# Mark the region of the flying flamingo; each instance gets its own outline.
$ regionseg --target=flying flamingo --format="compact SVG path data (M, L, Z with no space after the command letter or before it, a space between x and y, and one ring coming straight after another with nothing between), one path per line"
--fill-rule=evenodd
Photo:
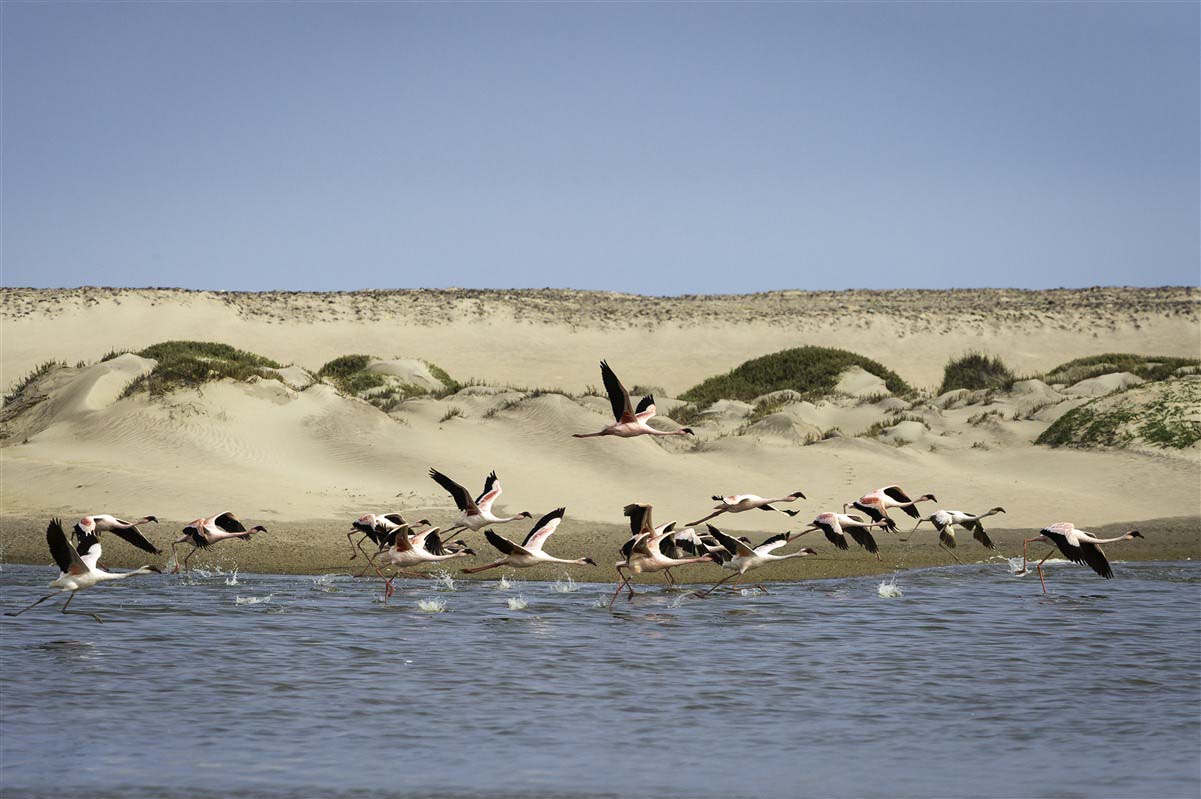
M380 553L394 544L397 532L403 528L408 530L410 526L400 513L376 514L368 513L357 518L351 525L351 531L346 534L351 546L351 561L357 557L356 548L368 558L368 564L360 574L355 575L361 577L370 568L375 566L374 562ZM376 551L368 554L362 547L362 542L369 539L376 545ZM356 533L362 534L357 542L351 541L352 536ZM430 521L423 519L415 523L422 525L429 525Z
M1023 566L1016 574L1025 574L1027 570L1027 547L1029 543L1042 541L1053 543L1066 558L1079 565L1086 564L1102 577L1108 579L1114 576L1110 565L1099 544L1128 540L1145 537L1137 530L1132 530L1122 535L1111 538L1097 538L1087 531L1076 529L1072 523L1060 522L1048 526L1040 531L1040 535L1023 541ZM1055 550L1051 550L1036 566L1044 593L1047 593L1042 565Z
M961 511L940 509L928 517L919 519L906 538L898 540L907 541L922 523L929 522L935 527L939 534L939 545L958 561L953 551L956 546L954 526L959 526L971 532L974 539L990 550L996 550L995 545L984 529L981 520L989 516L1007 512L1001 507L996 507L984 513L975 515Z
M706 590L695 594L699 597L704 597L730 579L738 580L750 570L774 562L816 554L816 550L809 548L802 548L796 552L785 555L772 555L775 550L787 545L793 538L790 533L783 533L769 537L760 545L753 547L747 542L724 533L712 525L707 525L709 535L716 539L721 548L716 560L724 569L732 569L734 573L722 579ZM759 583L756 587L767 593L767 589Z
M142 534L137 525L148 523L159 523L154 515L147 515L134 522L128 522L107 514L93 514L82 517L74 526L73 533L81 543L85 537L90 536L99 539L102 533L110 532L138 548L152 554L161 554L162 552Z
M407 525L394 532L394 543L385 551L389 564L395 567L396 575L390 578L385 578L385 602L394 592L391 584L397 575L430 578L428 574L402 570L402 567L412 567L423 564L443 561L458 557L467 557L476 554L470 548L464 547L450 551L443 545L437 527L432 527L409 537Z
M565 513L565 507L560 507L548 513L537 521L520 546L491 530L485 530L485 535L490 544L502 553L502 557L491 563L477 567L462 569L463 573L475 573L503 566L518 568L527 568L542 564L552 563L582 565L597 565L589 556L575 559L563 559L550 555L543 550L545 543L558 527Z
M829 512L821 514L812 521L809 528L799 533L794 537L799 537L815 530L821 530L827 539L840 550L849 550L849 545L845 538L847 533L857 544L876 556L878 561L882 559L879 553L878 545L870 532L871 527L887 527L888 522L880 521L866 522L858 516Z
M429 476L450 493L460 511L460 515L455 525L445 530L447 534L462 529L477 531L489 525L505 523L525 518L533 518L527 510L510 517L497 517L491 510L493 505L503 491L495 471L491 472L486 480L483 492L473 500L465 488L437 470L431 468Z
M714 512L703 518L688 524L698 525L724 513L737 513L755 509L759 509L767 511L779 511L790 516L796 516L801 511L775 508L773 503L788 503L807 497L800 491L796 491L786 496L775 499L766 499L753 494L721 496L714 495L712 499L719 504L714 506Z
M608 425L599 432L584 434L572 434L577 438L583 438L603 436L614 436L629 438L643 435L662 436L695 435L690 428L685 427L675 431L662 431L649 426L646 422L657 414L652 394L644 397L634 409L629 393L606 362L602 360L601 365L602 378L616 422Z
M105 571L97 566L101 553L101 546L96 540L90 540L82 553L70 544L59 519L55 518L49 524L46 534L47 543L51 554L61 573L59 577L48 585L57 591L45 596L19 611L5 613L9 616L17 616L60 593L70 593L60 612L70 615L88 615L103 624L102 620L97 614L81 611L67 611L68 607L77 592L103 582L123 579L140 574L160 571L156 566L146 565L132 571L119 573Z
M231 512L224 512L216 516L195 520L183 528L183 535L172 543L172 555L177 561L172 573L179 573L180 565L177 557L176 546L181 543L190 543L193 548L183 560L183 567L186 572L188 561L197 549L208 549L214 544L227 539L241 539L248 541L255 532L267 532L265 527L258 525L248 530Z
M891 485L876 490L865 495L855 502L843 506L844 514L850 506L856 508L874 521L885 523L885 528L890 532L897 532L895 523L887 514L888 508L898 508L913 518L921 518L914 505L923 501L937 501L933 494L925 494L912 501L898 485Z
M681 541L675 541L674 522L657 528L653 526L651 515L652 505L645 503L633 503L623 508L623 513L631 519L631 527L634 534L621 548L622 560L615 563L619 581L609 605L610 610L623 587L628 590L628 600L632 600L634 593L630 575L625 574L627 569L635 574L664 571L670 581L675 582L668 571L673 567L702 562L712 562L714 558L708 553L686 558L672 557L669 553L672 547L682 546L690 538L681 531Z

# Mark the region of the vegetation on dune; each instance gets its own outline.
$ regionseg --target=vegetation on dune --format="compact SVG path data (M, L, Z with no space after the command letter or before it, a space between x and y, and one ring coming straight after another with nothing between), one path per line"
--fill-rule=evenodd
M941 394L958 389L978 390L997 389L1009 389L1017 379L998 357L991 357L983 353L970 352L959 358L952 359L945 365L943 381L937 393Z
M26 376L15 383L4 397L4 405L8 405L20 397L26 388L55 368L67 366L63 361L49 360L40 364Z
M1067 412L1051 425L1035 440L1036 444L1057 447L1065 446L1077 448L1102 447L1124 448L1137 443L1160 448L1183 449L1201 441L1201 422L1191 418L1201 404L1201 384L1196 381L1173 381L1165 384L1145 403L1138 403L1133 396L1141 391L1135 389L1099 398Z
M327 379L340 391L345 394L356 396L368 391L385 386L388 382L383 374L368 371L367 367L374 360L373 356L362 354L352 354L337 357L323 365L317 374L319 378Z
M1073 360L1059 365L1045 375L1043 379L1048 383L1069 385L1101 375L1123 372L1129 372L1149 381L1162 380L1171 376L1182 367L1201 367L1201 360L1192 358L1161 356L1144 356L1127 353L1108 353Z
M148 347L135 354L157 361L151 372L132 381L122 392L122 397L130 396L143 389L148 391L151 396L159 396L180 388L197 387L205 383L227 378L242 381L255 377L280 380L279 374L269 370L280 368L280 364L271 359L224 344L198 341L166 341Z
M787 389L799 392L804 400L823 399L834 391L842 372L851 367L857 366L884 380L888 389L895 394L907 393L911 389L899 376L876 361L848 351L823 347L807 346L778 352L745 362L726 374L710 378L682 393L681 398L695 404L706 405L721 399L751 401L765 394Z
M439 394L440 397L447 396L456 393L466 386L452 378L446 371L439 366L429 361L423 361L429 371L433 377L443 384L444 388Z

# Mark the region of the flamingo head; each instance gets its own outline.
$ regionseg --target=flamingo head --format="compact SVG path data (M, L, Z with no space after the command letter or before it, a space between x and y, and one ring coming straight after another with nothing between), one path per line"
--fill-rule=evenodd
M476 552L472 549L464 546L459 552L461 554L465 556L475 556ZM461 544L464 542L458 541L454 543Z
M268 531L263 525L257 525L253 527L247 532L257 532L264 533Z
M686 435L695 436L694 432L690 427L685 427L680 430L681 433Z
M416 522L416 524L423 525L429 525L432 523L427 519L421 519Z
M1005 509L1002 507L996 507L990 510L993 512L996 513L1006 513Z
M1128 539L1140 538L1144 538L1140 531L1136 530L1133 530L1126 533L1125 537Z
M933 494L927 494L921 497L919 501L926 500L938 502L936 498Z
M160 567L152 565L147 565L142 568L150 572L159 573L163 573Z
M518 516L524 518L532 518L532 514L530 512L526 511L522 511Z
M793 499L803 499L807 498L802 492L798 490L791 493L789 497Z
M159 521L156 516L152 515L148 515L144 517L144 521L148 522L152 522L157 524Z
M582 558L582 562L589 565L595 566L598 564L594 560L588 557Z

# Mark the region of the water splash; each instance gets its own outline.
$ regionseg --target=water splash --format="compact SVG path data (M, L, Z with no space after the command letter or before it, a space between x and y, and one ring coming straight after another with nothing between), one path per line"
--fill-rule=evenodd
M883 581L878 584L877 589L878 596L885 598L898 598L903 596L903 590L896 582L896 575L894 574L891 580L887 582Z
M752 597L764 594L765 592L757 587L750 587L748 588L742 588L738 589L739 595L743 597Z
M313 579L312 589L328 593L336 592L338 590L334 585L334 579L336 575L332 574L326 574Z
M522 610L528 608L528 601L523 596L519 595L507 599L507 605L510 610Z
M579 587L569 573L564 572L558 580L552 585L555 592L562 593L574 593L578 591Z
M1033 574L1037 575L1037 571L1035 567L1038 562L1034 560L1029 561L1025 569L1023 569L1023 558L1019 557L991 556L989 560L998 560L1003 562L1012 576L1022 577L1028 574ZM1044 567L1051 565L1058 565L1068 563L1067 559L1059 558L1052 558L1043 563Z
M236 567L225 579L223 583L227 586L235 586L239 585L238 576L238 571Z
M418 601L417 606L420 611L430 613L443 613L446 609L446 601L438 599L424 599Z
M249 596L247 597L235 596L235 605L241 606L246 605L266 604L272 601L273 595L268 595L264 597L259 597Z
M502 575L496 584L495 589L504 591L511 590L513 586L513 582L508 575Z
M455 582L451 573L447 570L443 570L432 574L433 580L440 585L440 590L451 591L456 591Z

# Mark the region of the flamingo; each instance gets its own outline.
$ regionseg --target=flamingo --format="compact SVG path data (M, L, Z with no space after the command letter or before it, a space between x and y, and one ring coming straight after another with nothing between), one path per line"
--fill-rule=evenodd
M663 571L670 581L675 584L668 569L688 564L713 561L713 556L709 553L686 558L672 557L669 551L672 547L694 544L682 530L679 541L675 539L674 522L656 528L652 525L652 505L645 503L633 503L623 508L623 513L631 519L632 536L621 548L622 560L615 563L618 578L618 584L609 604L610 610L623 587L629 591L627 600L632 600L634 593L630 576L625 573L626 568L635 574Z
M186 572L188 561L197 549L208 549L214 544L224 540L237 538L248 541L255 532L267 532L265 527L258 525L248 530L231 512L226 511L213 517L196 519L182 529L183 535L172 543L172 556L177 561L172 573L179 573L180 565L177 557L176 546L181 543L190 543L193 548L184 559L183 566Z
M408 567L475 555L474 551L466 547L449 550L443 545L437 527L431 527L410 537L408 533L409 527L406 525L394 532L394 542L385 550L390 565L394 566L397 574L390 578L385 578L385 602L394 593L392 583L396 575L402 575L427 578L431 575L417 572L405 571L400 567Z
M103 582L124 579L141 574L160 571L156 566L146 565L132 571L119 573L103 570L97 566L101 553L101 545L92 537L80 552L69 541L59 518L53 518L47 529L46 537L49 550L61 573L59 577L48 585L57 590L43 597L19 611L5 613L9 616L17 616L60 593L70 593L61 610L62 614L90 616L100 623L104 623L98 614L81 611L67 611L68 607L77 592Z
M807 497L800 491L796 491L786 496L775 499L767 499L752 494L743 495L713 496L712 499L719 504L714 506L714 512L703 518L688 524L698 525L724 513L738 513L754 509L759 509L767 511L779 511L790 516L796 516L800 511L796 510L780 509L773 506L774 503L788 503Z
M410 527L401 514L397 513L379 514L367 513L357 518L351 525L351 531L346 534L352 550L351 561L357 557L356 548L368 558L368 565L357 576L361 577L367 570L375 566L374 562L380 553L394 544L397 532L401 529ZM362 547L362 542L369 539L378 547L374 553L367 553ZM357 532L362 534L357 542L351 541L352 536ZM421 519L415 524L430 525L429 519Z
M995 507L984 513L975 515L961 511L940 509L928 517L920 518L910 532L910 536L898 540L907 541L922 523L929 522L935 527L939 534L939 545L958 561L953 551L956 546L954 526L959 526L971 532L974 539L990 550L996 550L995 545L984 529L980 520L989 516L1007 512L1001 507Z
M457 523L444 532L449 533L462 529L469 529L474 532L492 524L500 524L532 517L531 513L524 511L509 517L498 517L490 510L502 491L496 472L492 471L486 479L483 491L474 501L465 488L437 470L430 468L429 476L450 493L460 511L460 515Z
M527 568L542 564L551 563L581 565L597 565L591 558L563 559L550 555L543 550L545 543L558 527L565 513L565 507L560 507L548 513L538 520L520 545L490 530L485 530L485 535L490 544L502 553L502 557L491 563L477 567L462 569L463 573L475 573L507 565L516 568Z
M734 573L722 579L705 591L696 593L696 597L704 597L728 580L733 579L737 582L749 570L774 562L817 554L813 548L802 548L796 552L780 556L771 553L791 542L792 538L791 533L782 533L770 537L758 546L752 547L747 541L727 535L712 525L707 525L708 533L721 545L716 560L723 568L734 570ZM756 587L767 593L767 589L759 583Z
M1099 544L1128 540L1145 537L1137 530L1132 530L1122 535L1106 539L1099 538L1086 531L1075 528L1072 523L1062 522L1049 525L1040 531L1040 535L1023 541L1023 566L1016 574L1025 574L1027 570L1027 544L1042 541L1053 543L1066 558L1079 565L1086 564L1102 577L1108 579L1114 576L1110 565ZM1055 550L1051 550L1036 566L1044 593L1047 593L1042 565Z
M596 433L572 434L577 438L585 438L603 436L614 436L629 438L643 435L662 436L695 435L691 429L686 427L673 431L662 431L649 426L646 422L657 414L653 395L646 395L634 409L629 393L605 360L600 362L602 378L616 421Z
M152 554L162 554L162 550L158 548L145 537L138 528L139 524L158 523L158 519L152 515L147 515L134 522L128 522L107 514L93 514L82 517L74 526L73 532L77 540L81 542L88 536L99 539L102 533L110 532L138 548Z
M916 503L924 501L937 501L933 494L925 494L912 501L898 485L891 485L876 490L865 495L855 502L843 506L844 514L850 506L856 508L874 521L885 523L885 528L890 532L897 532L895 523L887 514L889 508L898 508L913 518L919 518L921 514L913 507Z
M797 534L797 538L815 530L821 530L827 539L840 550L849 550L849 545L844 534L849 534L860 546L876 556L878 561L882 560L877 543L870 533L871 527L883 527L888 530L888 522L880 521L865 522L861 517L831 512L821 514L812 521L809 528Z

